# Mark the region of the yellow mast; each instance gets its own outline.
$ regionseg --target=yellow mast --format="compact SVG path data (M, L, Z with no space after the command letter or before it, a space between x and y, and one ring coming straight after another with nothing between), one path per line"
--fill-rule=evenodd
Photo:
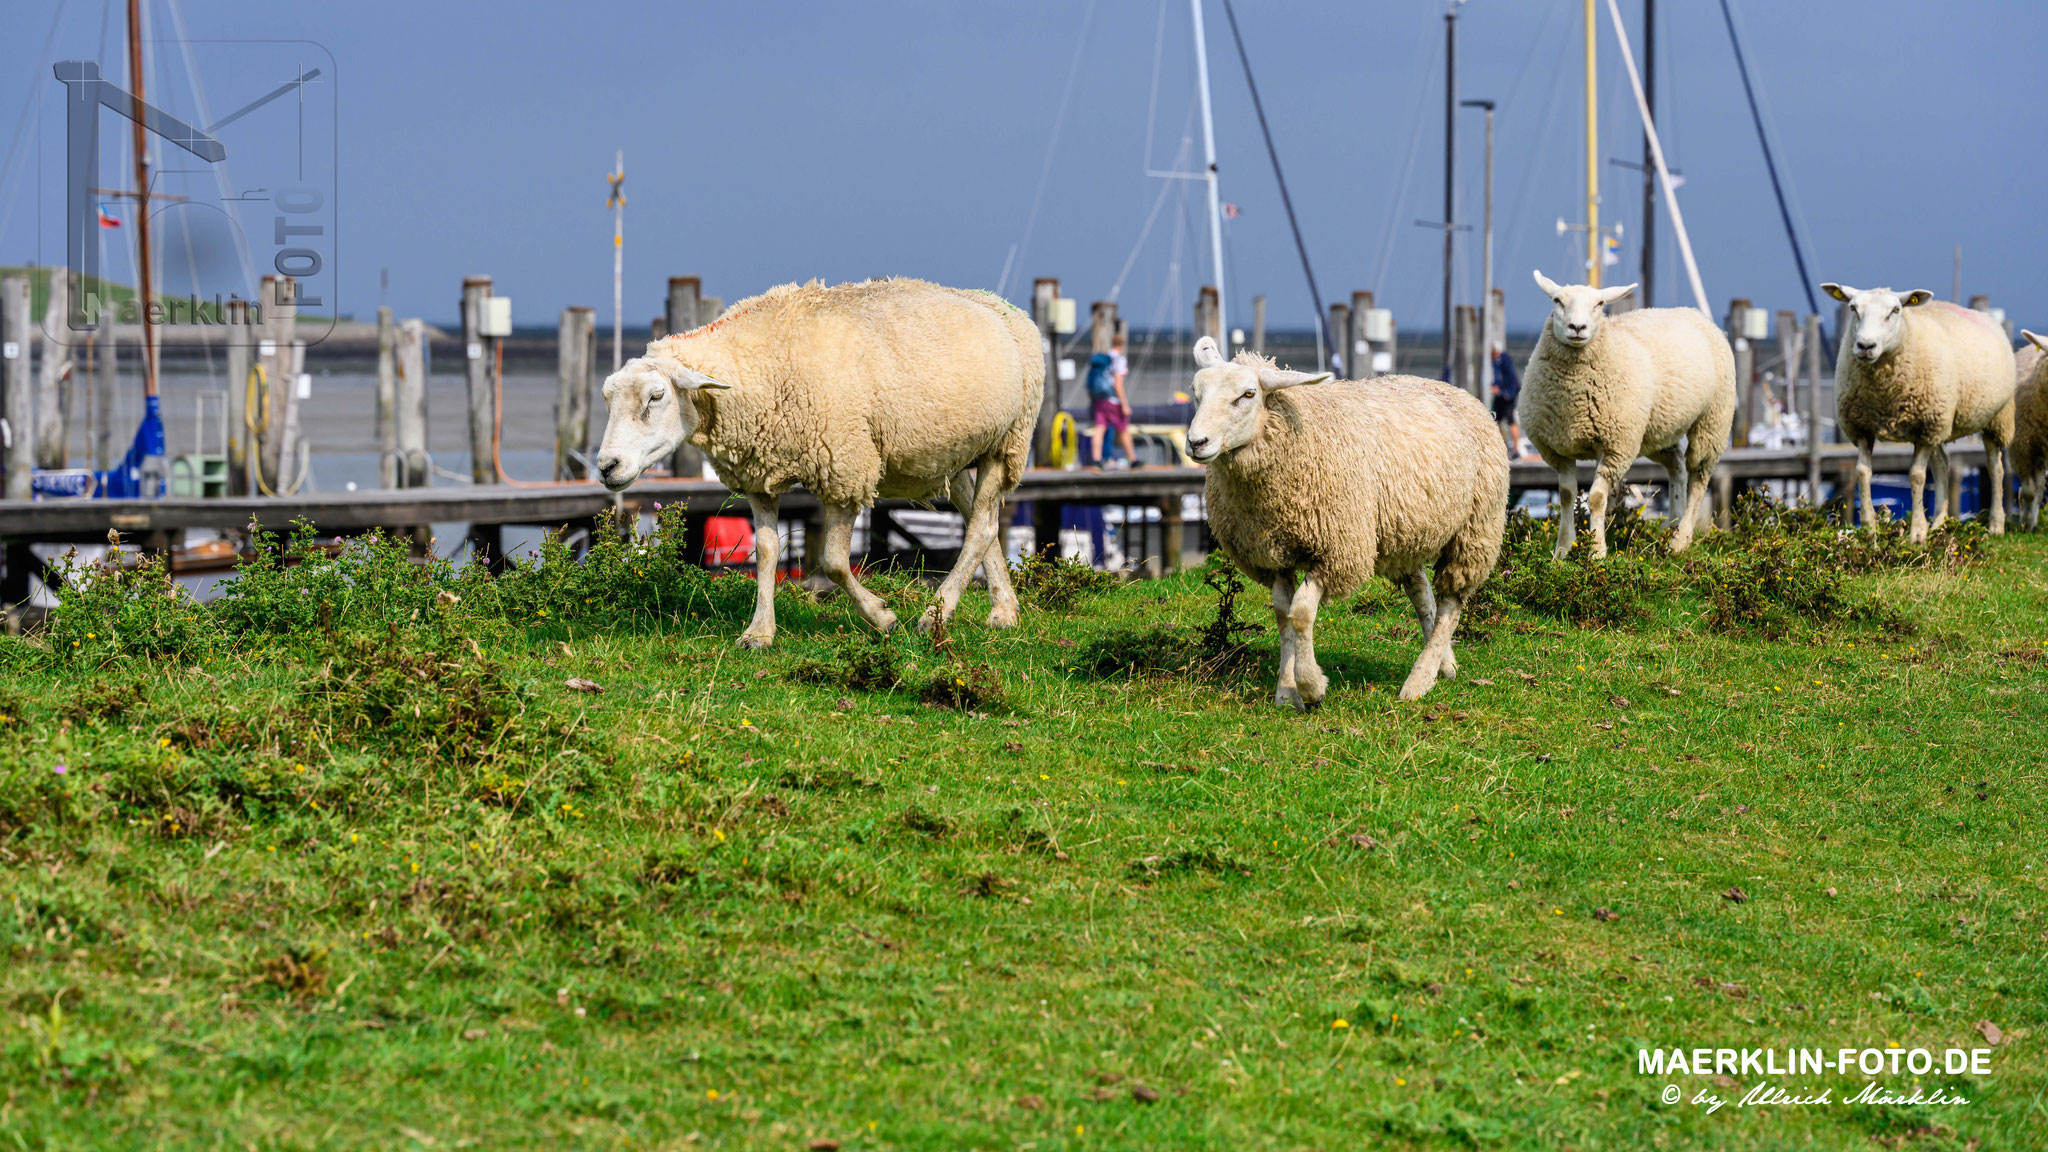
M1599 205L1596 78L1596 35L1595 0L1584 0L1586 168L1588 283L1595 288L1602 285L1602 240L1599 223Z

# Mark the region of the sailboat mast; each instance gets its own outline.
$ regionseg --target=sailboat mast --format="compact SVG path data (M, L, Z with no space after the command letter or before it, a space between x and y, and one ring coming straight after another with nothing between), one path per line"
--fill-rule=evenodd
M1586 148L1586 203L1588 284L1594 287L1602 286L1602 258L1599 220L1598 153L1596 68L1596 33L1595 0L1584 0L1585 114Z
M1194 43L1204 140L1209 221L1214 277L1217 290L1216 320L1220 344L1228 345L1229 336L1226 314L1227 293L1225 285L1218 175L1202 7L1202 0L1190 0L1192 15Z
M133 105L132 113L138 255L139 301L143 337L145 398L158 395L157 350L151 306L154 297L151 256L148 165L140 0L127 0L129 76Z

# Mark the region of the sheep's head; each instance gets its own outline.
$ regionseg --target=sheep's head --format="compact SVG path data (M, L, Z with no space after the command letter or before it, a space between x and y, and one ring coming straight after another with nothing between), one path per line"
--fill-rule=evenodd
M1553 303L1549 323L1552 334L1557 341L1572 347L1583 347L1595 339L1605 316L1605 306L1632 293L1638 285L1632 284L1610 288L1596 288L1585 285L1559 285L1538 271L1533 274L1536 282Z
M1205 464L1252 441L1260 431L1265 396L1273 390L1331 380L1331 373L1307 373L1280 369L1258 356L1244 355L1236 362L1226 362L1213 338L1204 336L1193 348L1197 370L1191 389L1196 405L1185 436L1188 456Z
M608 423L595 463L600 480L613 492L626 488L653 464L672 455L696 430L696 409L683 394L687 390L728 388L727 384L685 366L670 356L653 354L630 360L605 380L602 391L608 407Z
M1834 283L1824 283L1821 288L1832 298L1848 304L1851 315L1846 327L1851 335L1852 353L1860 362L1873 363L1897 347L1903 337L1903 309L1923 304L1934 298L1930 291L1917 290L1901 295L1888 288L1860 290Z

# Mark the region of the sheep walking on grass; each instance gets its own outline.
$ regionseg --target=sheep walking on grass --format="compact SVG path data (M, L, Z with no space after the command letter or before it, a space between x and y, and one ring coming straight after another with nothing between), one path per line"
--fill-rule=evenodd
M1520 425L1546 463L1558 472L1561 501L1557 556L1566 556L1576 539L1577 461L1597 460L1597 474L1587 498L1595 558L1605 556L1608 502L1638 455L1662 464L1670 478L1669 503L1677 520L1669 546L1676 553L1690 545L1707 493L1707 483L1727 443L1735 404L1734 356L1725 336L1704 313L1692 308L1642 309L1608 317L1604 307L1634 291L1635 284L1607 289L1554 283L1538 271L1534 280L1552 301L1552 311L1525 372L1516 410Z
M1901 295L1887 288L1860 290L1828 282L1821 287L1829 296L1850 305L1835 366L1838 427L1858 449L1857 490L1863 524L1875 521L1870 489L1872 451L1878 439L1910 443L1916 449L1909 474L1912 498L1908 540L1923 543L1930 526L1922 503L1929 462L1937 458L1935 526L1946 517L1949 479L1945 444L1975 433L1984 441L1991 494L1988 527L1993 535L2004 532L2003 448L2013 438L2016 359L2003 328L1987 314L1936 300L1924 289Z
M686 441L703 448L727 487L748 497L755 523L756 611L738 644L757 649L773 643L779 496L800 483L823 504L823 571L848 592L864 618L885 633L897 620L883 600L858 582L850 567L851 532L857 515L881 496L929 501L949 497L967 520L960 558L938 590L939 603L919 622L924 627L949 619L976 568L985 568L993 606L987 622L1000 628L1016 624L1018 609L998 531L1001 503L1022 477L1042 396L1044 371L1038 332L1028 317L999 297L899 278L840 285L784 285L740 303L715 323L658 340L604 382L609 421L596 463L604 485L620 491Z
M1425 644L1399 694L1412 701L1458 670L1451 644L1461 607L1490 574L1501 548L1510 470L1505 447L1489 412L1468 394L1439 382L1394 375L1361 382L1329 382L1330 375L1284 371L1249 351L1226 363L1213 339L1205 337L1195 345L1194 411L1187 433L1187 454L1208 467L1205 489L1210 530L1224 553L1244 574L1270 588L1281 650L1275 702L1304 710L1320 704L1328 685L1314 652L1314 627L1319 604L1350 595L1377 573L1409 592Z
M2037 530L2048 478L2048 338L2022 329L2027 344L2020 349L2016 358L2016 388L2014 410L2014 430L2009 449L2013 471L2020 484L2022 501L2020 511L2026 530Z

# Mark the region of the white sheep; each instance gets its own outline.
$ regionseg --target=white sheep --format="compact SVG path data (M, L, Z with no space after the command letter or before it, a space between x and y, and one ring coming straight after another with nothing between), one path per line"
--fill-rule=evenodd
M1425 644L1399 694L1413 700L1458 671L1451 643L1462 605L1487 578L1498 556L1504 529L1509 466L1504 443L1488 411L1470 395L1443 383L1403 376L1328 383L1330 375L1285 371L1250 351L1226 363L1213 339L1205 337L1195 345L1194 410L1187 433L1187 454L1207 466L1205 489L1209 528L1225 555L1245 574L1269 588L1281 648L1275 703L1306 709L1321 703L1328 685L1314 655L1314 623L1321 602L1350 595L1377 573L1408 591ZM1435 596L1427 570L1434 565Z
M2037 529L2044 496L2044 487L2048 487L2048 338L2024 329L2021 333L2028 343L2016 355L2016 386L2014 410L2014 430L2009 449L2013 471L2021 486L2023 523L2029 531Z
M1558 557L1568 553L1576 538L1577 461L1597 460L1597 476L1586 498L1595 557L1606 556L1606 506L1637 456L1649 456L1668 471L1670 505L1677 520L1669 547L1682 552L1691 542L1707 492L1707 483L1727 443L1735 404L1734 358L1726 337L1704 313L1692 308L1642 309L1608 317L1604 307L1634 291L1636 284L1604 289L1555 283L1538 271L1533 278L1554 306L1525 371L1517 406L1518 422L1546 463L1558 472L1560 493Z
M617 492L686 441L704 449L727 487L748 497L755 521L756 610L739 646L758 649L773 643L779 495L800 483L823 504L823 570L848 592L864 618L886 633L897 620L884 601L855 580L850 564L851 531L858 513L882 496L926 501L948 496L967 519L962 551L921 626L949 619L976 567L985 567L993 604L989 625L1015 625L1019 611L998 534L1001 503L1023 475L1042 395L1044 375L1038 330L1021 311L995 295L898 278L839 285L784 285L737 304L713 324L656 341L604 382L610 417L596 461L602 483Z
M1982 435L1991 497L1988 526L1993 535L2004 531L2003 448L2013 437L2016 360L2003 328L1987 314L1935 299L1930 291L1916 290L1902 296L1887 288L1860 290L1827 282L1821 286L1828 295L1850 305L1835 366L1838 427L1858 449L1856 476L1860 511L1865 525L1875 521L1870 489L1872 450L1879 439L1911 443L1915 451L1909 474L1912 494L1909 540L1924 543L1929 527L1922 500L1929 462L1937 456L1935 526L1946 517L1949 480L1945 444L1971 434Z

